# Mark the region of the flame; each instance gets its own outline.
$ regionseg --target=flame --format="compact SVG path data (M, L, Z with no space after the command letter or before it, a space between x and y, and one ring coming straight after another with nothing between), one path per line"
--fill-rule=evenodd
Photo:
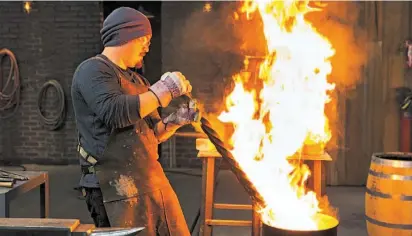
M226 111L222 112L218 117L220 121L233 124L234 132L231 137L232 151L233 155L263 198L266 204L259 210L263 222L269 225L295 230L314 230L323 227L318 217L319 213L324 213L315 193L306 189L304 185L310 174L310 170L306 165L293 163L288 159L293 156L300 156L304 147L308 145L319 145L323 148L330 139L331 135L324 109L330 98L328 94L334 90L334 84L329 83L327 79L332 70L332 66L329 60L335 52L330 42L316 31L304 17L307 12L318 10L309 7L309 1L289 0L246 0L240 11L250 17L253 12L258 11L263 22L264 33L267 43L267 54L259 66L259 81L263 84L261 89L247 89L248 78L242 72L233 76L235 85L233 90L226 99Z
M203 8L203 12L210 12L212 8L212 7L211 3L208 2L204 4Z
M29 1L25 1L24 4L23 9L24 7L25 12L29 14L31 10L31 4L33 4Z

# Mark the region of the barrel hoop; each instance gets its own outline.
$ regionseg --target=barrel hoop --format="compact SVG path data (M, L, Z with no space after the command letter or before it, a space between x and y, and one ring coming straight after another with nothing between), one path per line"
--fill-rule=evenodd
M395 224L383 222L376 220L365 215L366 220L371 223L382 227L397 229L412 230L412 224L404 225L406 224Z
M369 172L370 175L381 178L386 179L397 180L408 181L412 180L412 176L401 175L393 174L388 174L380 172L377 172L370 169Z
M394 160L389 160L380 158L373 155L372 158L372 163L378 164L379 165L395 167L401 168L408 167L412 167L412 161L408 161Z
M376 191L372 190L368 188L366 188L366 191L369 195L381 198L390 199L400 200L405 201L412 201L412 196L408 195L393 195Z

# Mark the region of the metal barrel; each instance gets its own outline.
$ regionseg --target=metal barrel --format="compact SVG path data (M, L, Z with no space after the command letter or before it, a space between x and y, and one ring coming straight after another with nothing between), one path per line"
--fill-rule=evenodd
M278 227L270 226L266 224L263 224L262 229L262 236L337 236L338 230L339 221L334 217L322 214L318 214L317 217L321 222L322 228L319 224L319 229L310 230L300 229L292 230L294 229L287 229Z

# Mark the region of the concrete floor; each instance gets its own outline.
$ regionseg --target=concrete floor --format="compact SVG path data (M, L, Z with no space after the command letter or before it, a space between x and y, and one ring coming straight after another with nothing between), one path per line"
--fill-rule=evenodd
M31 165L26 166L27 170L45 170L49 172L50 184L50 218L70 218L79 219L83 223L92 223L87 211L84 201L77 198L78 193L72 189L77 185L79 177L79 166L39 166ZM338 236L367 236L364 215L364 188L350 187L331 187L326 190L333 206L337 207L339 211L340 222ZM189 227L193 222L199 206L201 191L201 178L199 177L172 173L168 173L169 178L180 200ZM216 194L216 202L246 204L250 203L248 197L230 171L222 171L219 176L220 182ZM10 207L11 217L39 217L39 191L33 191L25 195L20 197L12 202ZM251 235L251 229L248 227L216 227L213 234L215 236L233 235L240 236L247 236ZM225 219L251 220L251 215L250 211L216 211L216 218ZM22 170L16 167L7 167L8 170ZM197 169L195 172L200 173Z

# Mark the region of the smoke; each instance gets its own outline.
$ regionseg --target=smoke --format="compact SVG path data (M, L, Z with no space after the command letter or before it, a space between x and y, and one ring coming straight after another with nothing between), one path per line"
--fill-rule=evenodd
M362 3L349 1L335 1L328 2L321 12L315 12L307 14L307 18L317 30L321 34L329 40L335 50L335 54L331 59L332 67L332 72L328 79L330 82L335 84L335 90L330 94L331 100L326 106L325 112L329 120L329 125L332 133L332 137L327 146L328 150L335 151L340 148L339 141L343 139L345 117L344 116L346 112L340 107L340 103L347 98L346 94L351 90L355 89L358 84L362 82L362 72L367 59L367 52L366 48L367 42L366 31L360 25L360 14L362 10Z
M180 7L185 9L187 15L178 27L174 27L171 42L174 46L172 69L177 69L183 72L193 85L193 95L204 104L202 113L219 125L215 115L225 109L225 98L232 88L232 76L243 69L243 61L246 55L253 56L265 55L266 43L263 31L263 26L260 17L254 17L250 20L246 18L245 14L236 14L242 3L236 2L210 2L211 11L204 11L205 2L186 2ZM326 111L332 131L332 138L328 144L328 149L336 149L342 132L337 128L343 126L339 124L344 121L344 117L339 117L339 98L348 91L354 88L360 81L362 69L366 59L366 33L359 28L360 3L347 1L341 2L333 1L326 4L321 10L306 15L307 20L311 22L315 29L330 41L336 53L331 59L333 70L328 80L336 85L334 92L330 94L331 102L327 104ZM306 43L302 38L302 44Z
M262 22L258 19L250 20L246 20L245 16L234 14L242 4L239 2L209 2L211 8L209 12L204 10L205 2L185 2L178 6L179 3L174 3L173 7L183 9L183 14L187 14L182 22L172 24L174 25L179 24L179 27L173 27L170 43L174 47L166 48L161 50L168 50L173 54L173 58L166 62L166 70L179 70L189 79L193 87L192 95L198 100L202 112L202 116L206 117L225 142L229 143L229 134L234 128L229 124L224 124L219 121L217 117L225 107L225 98L231 92L233 84L232 76L242 70L245 55L262 55L266 49ZM201 131L201 127L195 127L195 130ZM179 104L178 98L174 103Z
M204 103L205 112L217 114L224 109L225 96L231 91L232 76L237 73L242 69L245 55L254 55L261 54L265 47L263 32L262 28L260 28L262 23L256 20L252 21L246 21L243 16L238 17L234 14L239 8L241 3L237 2L210 2L211 8L209 12L205 12L203 8L205 4L204 2L185 2L183 8L190 9L190 13L178 26L173 28L173 34L170 42L176 50L173 51L173 62L166 63L167 70L176 69L180 71L190 80L193 87L193 95L198 99ZM169 48L162 50L173 50Z
M337 1L327 2L326 5L321 12L315 12L307 14L307 18L317 30L320 33L328 39L331 43L336 52L331 60L333 68L329 81L336 84L336 89L341 91L351 89L360 81L362 69L365 63L367 54L365 49L366 41L366 32L359 27L361 7L361 3L346 1L341 2Z

